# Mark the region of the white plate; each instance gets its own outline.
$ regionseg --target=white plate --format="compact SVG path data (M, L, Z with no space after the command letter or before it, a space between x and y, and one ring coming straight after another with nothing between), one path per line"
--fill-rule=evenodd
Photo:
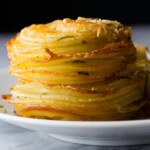
M146 52L147 58L149 61L150 59L150 50Z
M103 122L99 121L95 122L71 121L55 121L51 120L37 119L25 118L17 116L13 113L13 107L7 104L3 104L7 108L7 112L6 114L2 113L0 113L0 119L7 122L24 128L46 133L53 137L66 141L76 143L92 145L104 145L108 146L113 145L134 145L141 144L150 143L150 120L146 120L126 121L111 121ZM9 92L9 89L11 85L15 84L16 80L8 74L7 70L0 70L0 94L4 94Z

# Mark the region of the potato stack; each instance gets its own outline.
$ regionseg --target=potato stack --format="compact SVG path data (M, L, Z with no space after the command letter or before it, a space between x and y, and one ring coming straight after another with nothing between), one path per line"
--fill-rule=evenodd
M121 120L130 119L136 116L141 107L146 103L145 88L146 74L141 67L138 67L136 60L136 49L132 41L130 28L123 25L116 21L86 18L80 17L76 20L69 19L57 20L47 24L32 25L23 29L7 43L8 55L10 62L10 74L18 78L18 82L15 86L11 88L11 95L5 96L5 101L14 105L15 111L17 115L25 117L38 118L56 120L83 120L87 121L110 120Z

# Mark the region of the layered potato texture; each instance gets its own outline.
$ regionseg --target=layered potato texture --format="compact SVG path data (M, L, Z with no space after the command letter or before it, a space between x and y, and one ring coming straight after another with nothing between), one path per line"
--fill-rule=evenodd
M78 19L74 20L67 18L62 20L58 20L45 24L34 24L23 29L7 43L8 55L10 62L10 74L18 78L18 83L11 88L11 95L3 95L5 101L14 105L15 113L20 116L26 117L46 119L56 120L95 121L122 120L131 119L137 116L138 113L148 100L147 95L148 87L147 83L148 77L148 72L145 68L147 61L145 55L146 48L136 44L136 45L132 43L131 29L116 21L86 18L79 17Z

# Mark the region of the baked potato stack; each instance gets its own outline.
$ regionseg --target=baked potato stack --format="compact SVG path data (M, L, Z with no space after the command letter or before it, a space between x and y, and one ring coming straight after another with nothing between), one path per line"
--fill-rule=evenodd
M56 120L119 120L129 119L136 116L137 113L146 102L145 93L145 89L146 73L141 68L136 66L136 49L131 39L131 32L129 28L116 21L103 20L97 19L83 18L79 17L77 20L67 19L57 20L47 24L32 25L25 28L7 43L8 55L10 62L10 73L18 78L18 82L15 86L11 88L11 95L5 96L5 101L13 104L17 115L27 117L36 118L40 118Z

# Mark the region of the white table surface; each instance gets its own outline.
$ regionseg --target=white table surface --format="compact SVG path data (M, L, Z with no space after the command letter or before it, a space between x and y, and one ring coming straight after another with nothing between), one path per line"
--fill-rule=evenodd
M47 134L30 131L19 127L14 126L10 124L0 121L0 150L61 150L111 150L150 150L150 144L146 145L134 146L118 147L114 147L94 146L76 144L65 142L49 137ZM133 41L136 42L147 45L150 49L150 25L140 25L136 26L132 26L133 34ZM0 37L0 69L8 67L9 63L7 58L6 41L7 41L15 34L1 34Z

